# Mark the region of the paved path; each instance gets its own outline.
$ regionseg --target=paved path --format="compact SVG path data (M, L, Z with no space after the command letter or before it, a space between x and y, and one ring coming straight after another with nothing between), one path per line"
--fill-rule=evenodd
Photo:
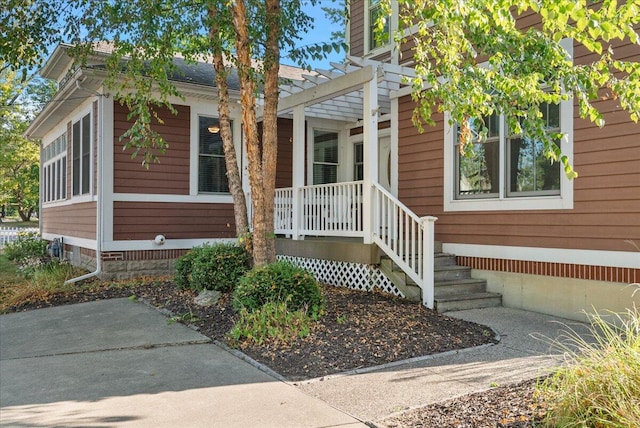
M180 324L169 324L164 316L150 307L124 299L111 300L52 308L0 316L0 425L8 427L121 427L348 427L365 426L356 419L322 401L272 377L210 342L208 338Z
M481 347L460 352L447 353L420 361L347 376L328 377L321 381L302 382L297 386L302 390L365 421L372 421L378 426L384 426L383 420L391 415L405 410L488 389L493 386L511 383L548 373L550 368L562 362L562 352L550 343L570 327L582 333L587 332L584 324L526 311L500 307L447 313L448 315L490 326L502 336L499 345Z

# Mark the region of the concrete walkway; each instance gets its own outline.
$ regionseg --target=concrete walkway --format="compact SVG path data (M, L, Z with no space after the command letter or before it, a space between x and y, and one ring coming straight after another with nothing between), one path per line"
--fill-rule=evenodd
M491 326L502 336L500 344L445 354L357 373L338 375L293 385L281 382L210 342L208 338L180 324L167 322L167 318L148 306L124 298L0 316L0 425L10 427L78 426L89 427L338 427L366 426L361 421L367 421L370 426L384 426L384 419L397 412L547 373L548 368L562 362L558 351L550 348L550 341L567 329L566 323L584 331L584 325L539 314L504 308L462 311L450 315ZM549 338L545 340L535 339L532 334Z
M124 299L117 299L0 316L0 425L8 427L253 427L349 427L364 426L358 420L303 392L266 374L210 342L208 338L180 324L169 324L164 316L149 306Z
M475 348L428 357L418 361L345 376L341 375L299 383L300 389L363 420L372 422L379 427L384 427L384 419L403 411L498 386L533 378L548 373L551 368L563 362L562 352L551 342L567 332L570 328L584 335L587 331L585 324L540 314L513 309L500 307L447 313L447 315L490 326L501 336L500 344Z

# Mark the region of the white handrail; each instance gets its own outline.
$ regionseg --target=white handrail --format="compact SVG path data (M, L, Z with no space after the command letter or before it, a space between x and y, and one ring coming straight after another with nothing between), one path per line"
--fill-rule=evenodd
M289 188L276 189L275 198L274 227L275 233L290 235L295 235L294 224L294 216L299 215L299 226L298 235L315 236L342 236L359 237L363 236L362 217L362 181L353 181L329 184L304 186L297 189ZM294 207L294 191L300 192L298 199L300 206Z
M434 223L438 218L430 216L419 217L383 187L376 183L373 187L373 241L422 289L422 300L424 305L430 308L434 308L434 289L433 268L434 246Z

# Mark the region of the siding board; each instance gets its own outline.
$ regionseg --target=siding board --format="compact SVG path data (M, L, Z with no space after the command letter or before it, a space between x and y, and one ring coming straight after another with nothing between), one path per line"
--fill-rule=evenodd
M42 212L43 232L48 233L87 239L96 239L96 208L97 206L95 202L88 202L54 207L43 207Z
M114 202L114 240L151 240L158 234L163 234L168 239L176 239L231 238L235 236L235 230L233 210L233 204L175 203L129 202Z
M148 170L141 165L142 157L131 158L132 149L123 151L124 141L120 141L120 136L130 128L132 121L127 119L128 109L115 101L114 106L114 193L164 194L189 195L190 154L190 106L173 105L178 113L176 117L165 108L159 109L158 113L164 124L154 123L153 129L161 135L167 142L169 146L164 154L155 151L160 163L150 164Z

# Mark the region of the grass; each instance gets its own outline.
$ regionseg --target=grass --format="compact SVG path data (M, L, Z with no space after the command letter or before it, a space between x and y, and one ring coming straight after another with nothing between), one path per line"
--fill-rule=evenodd
M640 427L640 313L635 307L622 314L608 314L607 319L600 315L589 315L593 339L586 341L576 334L570 334L563 347L568 358L568 364L538 386L538 393L548 405L547 426L568 428L573 427L596 427L600 428L629 427Z
M8 307L36 300L45 299L53 294L71 291L74 289L74 285L64 285L65 281L85 273L87 271L62 263L55 263L36 269L32 275L25 277L17 268L15 264L9 261L5 255L0 253L0 313L5 312Z

